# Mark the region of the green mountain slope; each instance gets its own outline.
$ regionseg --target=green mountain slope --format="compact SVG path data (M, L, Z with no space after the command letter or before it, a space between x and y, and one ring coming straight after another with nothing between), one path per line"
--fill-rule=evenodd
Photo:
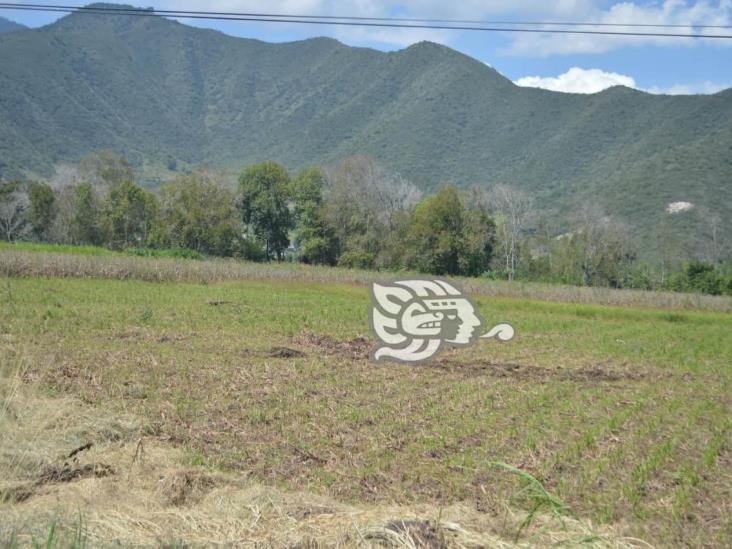
M279 44L236 38L158 18L111 17L87 14L70 15L47 27L0 35L0 177L22 173L51 174L54 165L102 148L116 149L150 172L174 159L180 165L205 163L230 168L265 159L277 159L292 168L334 160L352 153L370 154L427 190L449 180L462 185L506 182L535 192L542 210L571 213L584 200L596 200L643 232L657 224L669 202L682 200L715 210L725 219L728 235L732 216L732 89L710 96L655 96L618 86L594 95L565 94L518 87L486 65L446 47L425 42L391 53L347 46L326 38ZM683 230L698 230L697 221L685 224Z
M2 34L16 31L26 29L25 26L15 22L7 19L3 17L0 17L0 34Z

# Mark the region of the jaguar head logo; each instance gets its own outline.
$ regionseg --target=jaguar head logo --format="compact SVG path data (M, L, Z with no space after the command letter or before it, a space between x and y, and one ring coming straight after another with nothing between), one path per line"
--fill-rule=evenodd
M445 345L468 345L476 339L476 330L483 322L473 302L452 284L438 279L424 280L414 279L395 282L389 285L373 283L371 287L372 299L371 326L379 341L370 354L374 360L388 359L405 362L416 362L430 359Z

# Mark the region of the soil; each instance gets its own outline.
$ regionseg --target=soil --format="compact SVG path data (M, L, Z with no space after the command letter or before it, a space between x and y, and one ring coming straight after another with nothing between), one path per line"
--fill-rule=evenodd
M327 355L338 355L355 360L367 359L373 343L364 336L360 336L347 340L337 340L327 335L320 335L309 332L303 332L303 333L291 339L293 343L300 346L317 349L320 354Z

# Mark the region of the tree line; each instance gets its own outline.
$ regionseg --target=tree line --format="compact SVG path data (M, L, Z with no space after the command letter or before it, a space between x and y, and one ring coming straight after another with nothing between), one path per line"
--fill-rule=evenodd
M366 157L349 157L334 166L308 168L292 174L275 161L264 162L243 168L235 185L226 184L219 173L205 170L180 175L153 193L139 186L126 159L107 150L83 158L74 176L61 183L8 181L0 183L0 230L5 241L24 240L104 246L116 250L173 250L177 255L233 257L256 261L287 260L315 264L394 271L408 269L436 275L456 275L557 282L576 285L691 291L732 295L732 269L729 263L662 257L658 264L640 263L628 230L595 207L582 208L571 230L558 235L548 220L537 217L530 195L505 185L461 190L447 184L426 197L412 184Z

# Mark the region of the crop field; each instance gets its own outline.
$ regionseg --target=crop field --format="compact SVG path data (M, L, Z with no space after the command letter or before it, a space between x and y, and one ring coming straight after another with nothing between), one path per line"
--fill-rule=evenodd
M333 280L299 274L288 279L263 270L237 279L140 280L135 271L151 273L151 258L122 258L135 266L123 280L116 280L107 257L57 256L57 272L39 273L32 252L5 252L0 288L0 354L2 375L0 417L0 543L129 544L197 545L213 542L296 546L382 544L396 546L543 546L556 543L625 547L732 546L732 318L724 301L674 308L666 301L654 309L649 295L623 307L504 295L473 295L488 325L509 321L518 333L512 342L481 341L468 348L449 351L422 365L369 362L368 287L355 277Z

